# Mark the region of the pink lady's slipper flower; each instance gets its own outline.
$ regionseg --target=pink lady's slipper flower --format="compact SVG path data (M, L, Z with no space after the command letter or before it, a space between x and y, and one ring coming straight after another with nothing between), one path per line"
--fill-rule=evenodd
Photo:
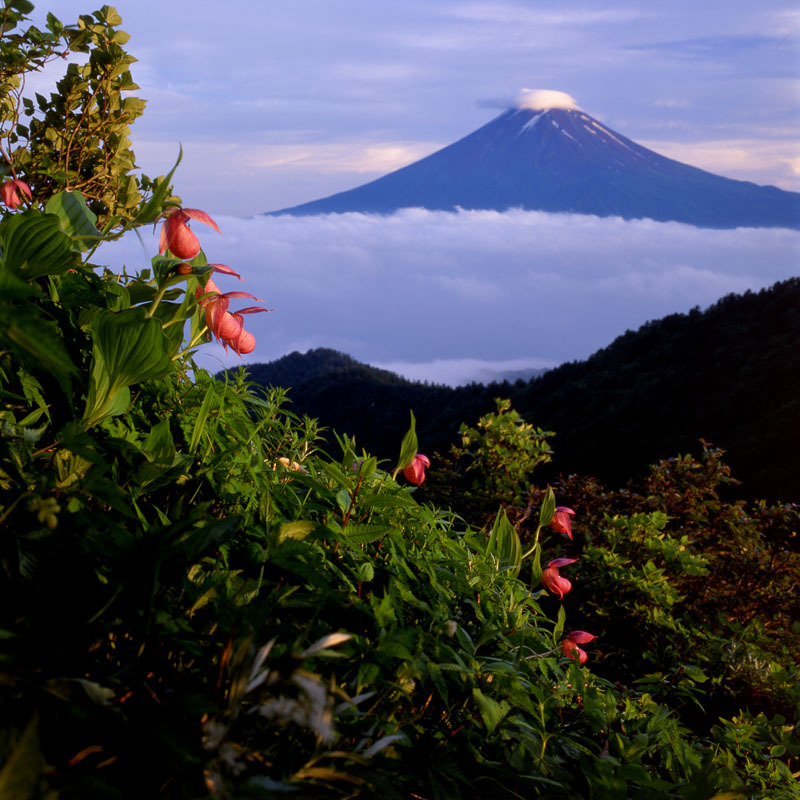
M577 651L580 665L584 664L587 659L587 654L577 645L587 643L595 639L597 636L584 631L579 630L571 632L562 643L562 650L564 655L569 658L573 658L573 653Z
M571 522L571 518L575 513L572 509L562 506L557 506L549 526L557 533L565 534L570 540L572 539Z
M236 332L228 336L220 336L223 346L227 347L229 346L239 355L250 353L254 350L256 341L252 333L244 329L242 315L247 314L271 311L262 307L249 307L227 315L233 318L234 322L238 328Z
M217 263L213 264L208 264L208 266L212 268L212 272L223 272L221 273L232 275L241 280L240 274L236 272L226 265Z
M575 563L578 559L562 558L558 558L550 561L542 573L541 581L543 586L552 594L558 594L559 598L563 599L564 595L571 590L572 586L571 581L559 575L559 568Z
M198 209L182 208L173 207L163 212L164 220L161 230L159 252L162 256L168 248L175 257L186 260L193 259L200 251L201 247L198 239L188 226L189 220L194 219L208 225L221 234L220 229L212 218L206 213Z
M20 195L26 195L28 199L32 199L32 194L28 185L20 179L14 179L5 182L0 185L0 197L5 205L12 210L18 209L23 200Z
M430 461L428 457L421 454L417 454L411 464L403 469L403 473L408 481L418 486L422 484L425 479L425 472L426 468L430 467Z
M197 286L196 295L198 304L205 312L206 324L208 328L227 350L229 346L239 355L250 353L255 349L255 337L244 328L242 315L270 311L260 306L247 307L234 313L228 311L230 298L247 298L258 299L252 294L239 291L222 293L212 279L208 279L204 287Z

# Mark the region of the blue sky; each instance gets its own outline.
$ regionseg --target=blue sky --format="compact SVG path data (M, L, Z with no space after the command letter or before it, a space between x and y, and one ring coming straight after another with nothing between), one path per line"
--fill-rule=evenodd
M563 90L604 124L668 156L727 176L800 191L800 9L791 1L698 3L681 0L643 2L523 2L316 0L262 3L234 0L215 5L182 0L125 0L116 5L132 38L126 47L140 60L131 69L149 106L131 135L139 164L150 176L167 172L183 144L184 158L174 183L186 206L202 208L216 217L225 236L196 228L210 260L229 264L247 280L236 287L251 291L277 310L247 320L259 342L248 361L269 361L295 349L329 345L372 363L394 365L415 376L455 381L486 367L548 365L586 356L626 330L671 312L709 304L728 292L755 289L800 272L800 233L785 231L699 231L688 226L529 213L442 214L408 211L383 220L359 215L271 221L253 216L360 185L457 140L495 117L525 88ZM55 0L36 11L51 10L67 23L94 7L74 0ZM131 266L149 257L134 239L109 252L109 260ZM201 356L214 368L225 354L214 344ZM43 90L50 74L30 86Z

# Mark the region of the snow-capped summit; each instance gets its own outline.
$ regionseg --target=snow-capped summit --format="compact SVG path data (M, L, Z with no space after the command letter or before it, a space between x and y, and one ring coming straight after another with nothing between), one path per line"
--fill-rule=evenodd
M433 210L476 209L506 210L513 208L683 222L702 227L779 227L800 228L800 194L730 179L669 159L632 141L586 114L569 94L551 90L524 90L510 108L473 133L425 158L354 189L275 213L302 215L349 212L390 213L404 207L420 207Z

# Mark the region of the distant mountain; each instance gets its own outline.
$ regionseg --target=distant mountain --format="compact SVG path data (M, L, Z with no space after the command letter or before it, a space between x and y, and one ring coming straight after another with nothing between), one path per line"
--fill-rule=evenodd
M512 107L481 128L429 156L364 185L325 198L271 213L301 215L353 212L390 213L404 207L420 207L433 210L476 209L506 210L511 208L673 221L714 228L755 227L800 228L800 194L772 187L725 178L659 155L609 128L564 99L570 97L559 92L533 92L522 106Z
M727 459L746 496L800 502L800 347L800 278L794 278L758 292L726 296L706 310L668 316L624 334L585 361L564 364L532 380L450 388L411 382L328 349L293 354L270 364L248 366L251 378L260 384L288 386L293 412L319 418L322 424L355 436L359 446L388 461L395 459L412 408L416 416L420 448L428 454L447 451L462 421L473 425L480 415L494 409L493 397L508 397L526 420L555 433L553 465L539 474L540 481L560 472L591 474L613 486L646 472L649 463L681 453L697 452L700 437L728 451Z

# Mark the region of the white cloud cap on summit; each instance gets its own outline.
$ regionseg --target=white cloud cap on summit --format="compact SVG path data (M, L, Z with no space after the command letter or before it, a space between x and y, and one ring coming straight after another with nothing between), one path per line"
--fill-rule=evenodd
M564 92L553 90L533 90L525 88L516 98L515 105L518 109L538 110L542 111L554 108L574 110L580 110L576 100L571 96Z

